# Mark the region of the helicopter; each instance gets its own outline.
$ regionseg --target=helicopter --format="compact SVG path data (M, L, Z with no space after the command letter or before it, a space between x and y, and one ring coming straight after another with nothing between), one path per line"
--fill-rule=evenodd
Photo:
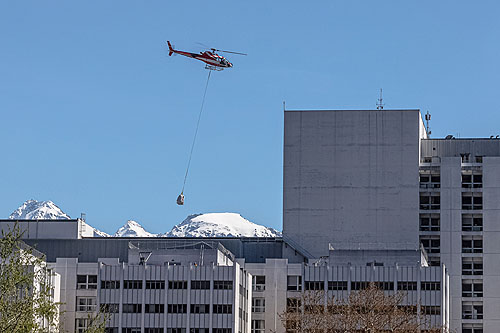
M167 42L169 49L169 57L173 54L178 54L195 59L205 62L206 64L205 68L211 70L215 70L220 71L224 69L233 67L233 64L224 57L215 52L220 52L236 54L241 55L248 55L244 53L216 49L211 47L210 50L198 53L194 53L176 50L171 45L170 41Z

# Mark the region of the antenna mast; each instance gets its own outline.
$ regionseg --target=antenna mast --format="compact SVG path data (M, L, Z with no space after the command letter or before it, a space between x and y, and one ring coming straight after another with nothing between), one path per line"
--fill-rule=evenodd
M376 104L377 106L377 110L383 110L384 104L381 102L383 102L382 93L382 87L380 90L380 96Z
M431 133L429 122L430 124L431 116L431 115L428 110L426 114L425 113L426 127L426 131L429 138Z

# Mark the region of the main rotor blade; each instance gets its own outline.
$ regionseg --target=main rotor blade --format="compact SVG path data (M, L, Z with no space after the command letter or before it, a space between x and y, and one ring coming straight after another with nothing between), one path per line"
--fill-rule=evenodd
M226 53L238 54L239 55L245 55L245 56L248 54L244 53L236 52L232 51L222 50L216 50L218 51Z

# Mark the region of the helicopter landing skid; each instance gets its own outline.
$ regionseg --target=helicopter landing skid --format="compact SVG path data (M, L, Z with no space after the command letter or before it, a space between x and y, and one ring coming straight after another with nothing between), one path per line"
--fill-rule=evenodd
M210 65L207 64L205 67L205 69L217 71L222 71L224 68L216 66Z

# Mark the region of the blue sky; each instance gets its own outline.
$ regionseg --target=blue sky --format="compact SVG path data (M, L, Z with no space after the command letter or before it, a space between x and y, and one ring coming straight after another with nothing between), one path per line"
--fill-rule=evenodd
M500 4L496 1L347 1L340 1L37 1L2 1L0 5L0 111L1 118L0 216L5 218L26 199L52 200L73 218L85 211L89 224L112 233L128 219L135 219L152 232L165 232L190 214L205 212L237 212L254 222L282 229L282 182L283 100L289 109L374 108L379 91L383 87L386 108L416 108L432 112L432 136L487 137L500 134L499 80L500 76ZM247 57L228 55L235 68L212 75L186 189L186 206L177 207L175 200L180 191L207 73L202 63L182 57L169 57L165 45L168 38L180 49L202 51L199 42L219 48L249 53Z

